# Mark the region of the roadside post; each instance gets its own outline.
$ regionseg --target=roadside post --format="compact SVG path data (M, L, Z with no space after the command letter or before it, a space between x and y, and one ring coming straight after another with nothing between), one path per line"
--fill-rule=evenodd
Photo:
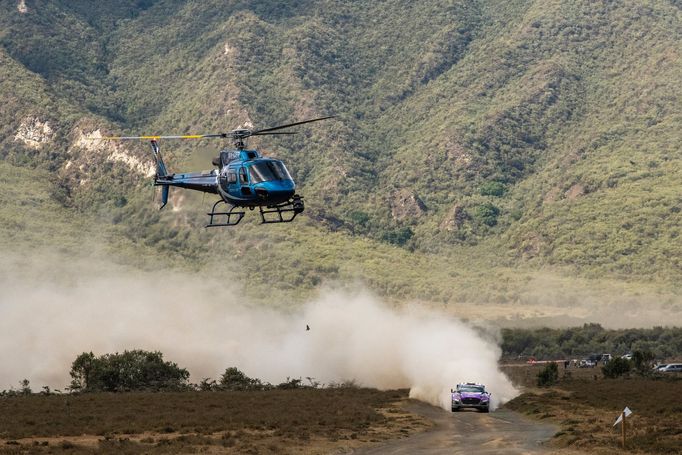
M621 423L622 433L622 446L625 450L626 440L626 418L632 414L632 411L626 406L623 411L613 425L615 427L619 423Z

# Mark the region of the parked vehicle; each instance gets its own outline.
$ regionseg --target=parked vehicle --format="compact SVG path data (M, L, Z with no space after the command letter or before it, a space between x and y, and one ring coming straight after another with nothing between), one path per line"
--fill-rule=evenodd
M673 364L669 364L662 368L656 371L663 373L682 373L682 363L671 363Z
M591 354L585 359L588 360L596 365L602 358L602 354Z

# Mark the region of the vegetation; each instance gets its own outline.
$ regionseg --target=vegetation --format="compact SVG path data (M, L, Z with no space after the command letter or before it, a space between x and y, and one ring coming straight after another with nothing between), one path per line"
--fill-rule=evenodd
M582 357L595 353L599 354L608 353L618 356L628 353L637 353L636 358L633 354L633 365L637 370L648 371L654 359L682 358L682 329L673 327L655 327L651 329L632 329L610 330L604 329L598 324L590 323L581 327L558 329L502 329L502 345L503 355L507 358L513 358L533 356L538 359L556 359Z
M0 392L0 454L29 450L33 453L121 453L156 453L204 451L211 448L232 450L240 453L264 450L286 453L299 450L302 444L319 451L329 451L342 444L346 447L402 436L423 428L421 420L398 409L398 402L408 397L406 390L384 391L362 388L350 383L323 388L310 377L308 386L301 385L301 379L290 379L276 386L249 377L235 367L228 368L218 382L206 378L198 385L187 384L188 372L171 362L164 362L161 352L133 351L99 356L83 352L73 363L71 373L73 381L68 394L46 388L39 394L32 393L28 380L20 380L20 389ZM114 394L102 392L128 392Z
M70 372L72 380L71 389L86 392L102 391L107 392L153 390L169 390L186 388L188 384L189 373L186 369L180 368L174 363L163 360L163 353L138 350L132 350L121 353L107 354L97 357L92 352L79 355L73 363Z
M551 362L546 365L537 375L537 385L541 387L545 387L553 385L558 381L559 377L558 368L558 364L555 362Z
M637 350L632 353L632 361L634 369L641 374L650 374L656 358L655 354L651 352L647 351L643 351Z
M0 398L0 453L28 452L33 453L187 453L230 449L234 453L262 452L294 453L304 446L323 452L335 451L338 446L348 447L391 438L417 431L424 426L417 417L407 416L397 407L397 402L407 397L406 391L383 391L356 388L350 389L337 388L333 389L309 389L202 393L198 392L172 392L162 393L140 392L119 394L97 393L70 395L35 396L23 398ZM382 408L392 411L384 415Z
M602 373L604 377L613 379L625 375L631 371L632 367L630 360L623 358L618 357L605 364L602 368Z
M559 425L561 429L550 443L554 447L566 447L581 451L597 451L607 453L617 453L621 451L619 433L613 430L613 423L626 405L634 410L633 425L628 425L627 438L627 450L647 453L679 453L679 414L682 410L682 381L678 378L666 378L650 379L638 377L626 380L620 379L564 379L554 387L541 393L527 392L512 400L505 406L536 418L550 421Z
M665 293L679 296L681 210L677 187L680 179L680 66L675 64L682 35L675 22L679 6L666 0L626 4L571 2L430 1L416 5L384 1L347 4L333 0L282 6L266 2L235 3L170 0L123 1L108 5L61 1L30 3L22 14L13 1L0 6L0 172L4 182L0 220L0 241L17 249L43 244L65 244L69 253L79 249L81 230L120 256L117 261L171 264L195 270L214 265L215 257L249 258L230 271L257 299L275 289L285 301L300 299L328 281L363 281L377 292L402 300L416 299L435 302L523 302L527 275L538 272L592 286L592 278L623 283L629 296ZM157 213L150 205L149 182L123 161L111 160L111 149L88 150L77 142L80 132L223 131L250 121L261 127L326 113L341 114L338 119L303 128L303 134L254 141L252 145L286 160L306 198L308 216L292 226L258 229L250 224L222 233L201 231L206 208L200 197L175 190L171 204L180 211ZM220 143L163 143L171 170L207 166ZM392 210L402 189L416 195L427 209L403 219ZM16 136L34 118L49 124L54 133L36 146ZM141 160L148 159L145 147L128 143L119 150Z

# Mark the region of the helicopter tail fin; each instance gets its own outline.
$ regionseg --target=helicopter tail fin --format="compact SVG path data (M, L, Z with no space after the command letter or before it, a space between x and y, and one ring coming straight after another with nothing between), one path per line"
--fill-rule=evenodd
M156 169L155 182L160 178L166 177L168 174L167 169L160 153L158 142L155 140L151 140L151 145L156 165ZM162 191L161 200L162 204L159 209L163 209L167 204L169 195L170 185L162 185Z
M162 195L161 200L162 204L159 208L159 210L163 209L167 204L169 195L170 186L168 185L162 185Z

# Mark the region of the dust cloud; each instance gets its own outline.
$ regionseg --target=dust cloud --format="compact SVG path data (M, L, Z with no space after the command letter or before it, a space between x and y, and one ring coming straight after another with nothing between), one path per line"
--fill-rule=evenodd
M205 378L218 378L227 367L236 366L250 376L274 383L282 382L288 377L312 378L324 384L353 380L364 386L382 388L409 388L412 397L445 407L449 406L449 389L459 382L483 382L493 393L493 408L518 393L498 368L499 347L467 324L438 312L414 306L397 309L387 305L368 292L322 291L319 297L292 309L282 302L274 307L248 304L239 285L204 275L143 272L132 273L100 261L64 261L44 260L38 263L17 258L0 260L0 389L18 385L19 379L28 378L35 390L46 384L56 389L68 385L70 364L83 351L92 351L97 355L132 349L160 350L170 360L189 370L195 383Z

